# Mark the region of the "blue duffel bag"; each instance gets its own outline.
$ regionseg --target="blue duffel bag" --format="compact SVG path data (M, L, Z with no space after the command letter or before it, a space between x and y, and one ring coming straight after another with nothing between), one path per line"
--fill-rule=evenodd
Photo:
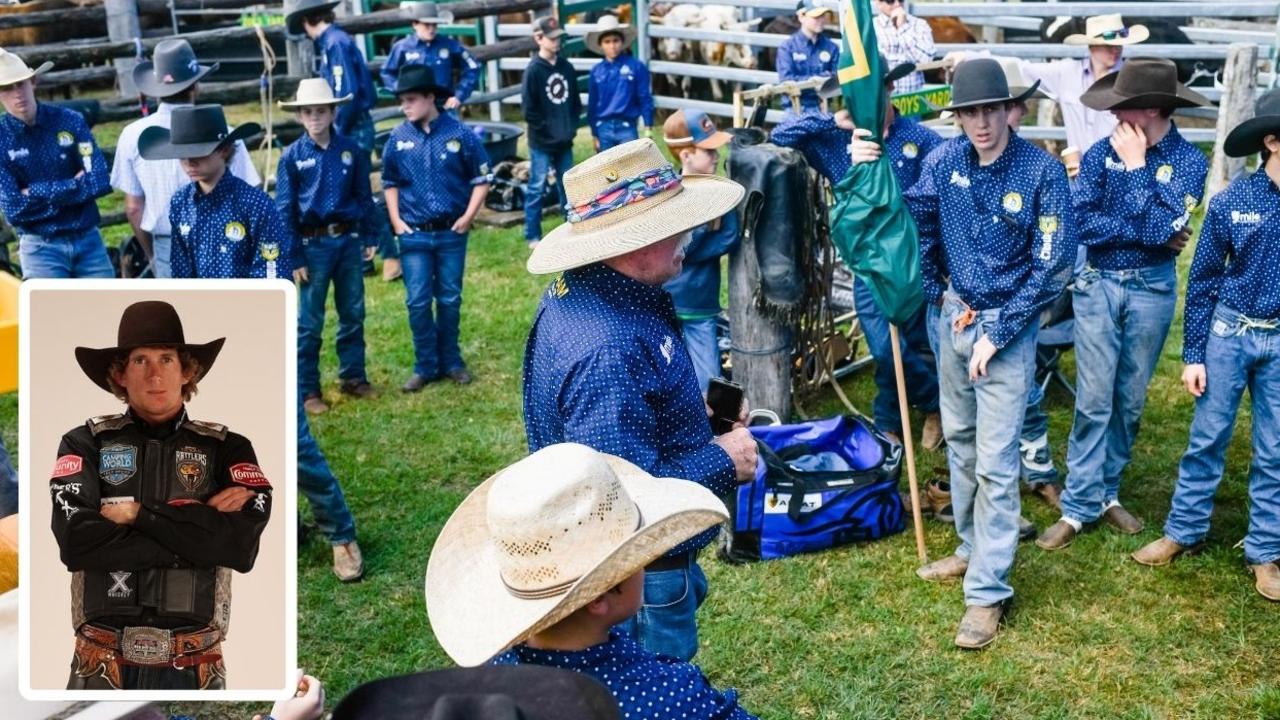
M736 501L729 502L731 519L721 550L724 558L738 562L772 559L885 537L904 530L904 508L897 488L902 457L902 446L890 441L866 419L859 416L838 416L798 424L750 427L761 452L754 481L737 487Z

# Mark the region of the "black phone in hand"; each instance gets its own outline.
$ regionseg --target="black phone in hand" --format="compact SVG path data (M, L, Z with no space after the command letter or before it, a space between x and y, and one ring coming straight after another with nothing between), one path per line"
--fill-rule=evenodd
M741 385L719 378L711 378L708 385L707 402L712 411L710 421L714 435L721 435L730 431L734 423L738 421L742 405L744 391Z

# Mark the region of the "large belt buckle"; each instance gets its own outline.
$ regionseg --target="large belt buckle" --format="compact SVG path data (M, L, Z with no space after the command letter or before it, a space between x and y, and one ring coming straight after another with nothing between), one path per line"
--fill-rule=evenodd
M343 234L340 231L342 223L331 223L325 227L326 233L332 238L338 237Z
M125 627L121 642L121 649L125 660L142 665L162 665L168 663L172 652L172 634L170 630L147 627Z

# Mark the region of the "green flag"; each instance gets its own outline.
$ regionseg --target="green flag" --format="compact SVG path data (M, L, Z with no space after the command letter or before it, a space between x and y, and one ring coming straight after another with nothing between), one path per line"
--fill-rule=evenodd
M923 301L920 271L918 231L907 210L887 155L883 154L878 162L857 164L834 188L835 202L831 219L833 242L845 262L867 286L873 298L890 322L901 325L913 317ZM843 36L838 78L846 104L857 127L872 130L872 141L880 142L885 114L883 75L886 69L880 67L870 0L841 0L840 22Z

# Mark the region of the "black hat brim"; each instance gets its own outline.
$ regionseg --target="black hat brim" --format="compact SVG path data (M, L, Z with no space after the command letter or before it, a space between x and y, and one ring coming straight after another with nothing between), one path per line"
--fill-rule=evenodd
M331 9L340 4L340 0L331 0L333 1L310 5L306 5L295 10L289 13L285 16L285 23L287 32L293 36L300 36L305 35L305 30L303 26L303 19L306 14L320 10Z
M905 62L897 65L892 68L886 73L884 82L887 84L894 83L898 80L903 78L913 73L916 69L916 64L909 62Z
M184 81L175 83L163 83L155 81L153 61L148 60L139 63L133 70L133 81L139 92L149 97L164 98L183 92L209 74L219 69L221 63L215 62L209 65L200 65L197 73Z
M412 92L416 92L425 95L433 95L438 101L442 102L446 99L453 96L453 91L439 85L429 82L419 82L410 85L404 86L397 85L395 92L397 97L405 93Z
M1261 151L1264 146L1263 142L1266 136L1273 135L1280 137L1280 115L1261 115L1245 121L1229 132L1224 141L1223 150L1229 157L1246 157Z
M87 347L76 347L74 352L77 361L85 374L98 386L108 392L112 391L107 379L107 374L112 362L122 354L145 345L135 345L126 347L91 348ZM188 351L199 364L202 370L195 379L198 383L210 371L225 342L225 337L203 344L179 344L175 347Z
M1208 99L1178 83L1176 87L1176 94L1161 92L1151 92L1132 95L1122 95L1115 90L1115 84L1120 72L1113 72L1098 80L1081 95L1080 102L1092 110L1103 111L1122 109L1173 109L1187 107L1207 106L1211 104Z
M251 122L238 126L222 139L200 143L176 144L172 142L170 129L160 127L149 127L142 132L138 140L139 154L146 160L177 160L203 157L211 154L222 145L249 138L261 132L261 126Z
M1025 102L1034 96L1040 85L1041 81L1037 80L1021 93L1004 97L998 97L972 100L961 103L954 103L936 109L940 112L949 111L953 112L962 108L975 107L990 104L1013 103L1020 103Z

